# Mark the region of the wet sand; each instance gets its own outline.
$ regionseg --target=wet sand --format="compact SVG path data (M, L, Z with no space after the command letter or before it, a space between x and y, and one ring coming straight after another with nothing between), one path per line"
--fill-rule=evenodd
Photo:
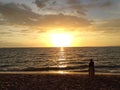
M17 73L18 74L12 73L0 73L0 90L120 90L120 75L96 75L95 77L91 78L86 74L54 74L48 73L50 74L45 73L39 74L41 73L21 73L23 74Z

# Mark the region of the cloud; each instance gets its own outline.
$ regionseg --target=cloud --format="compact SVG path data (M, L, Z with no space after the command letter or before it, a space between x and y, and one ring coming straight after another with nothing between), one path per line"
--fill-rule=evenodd
M34 20L38 19L38 16L40 16L32 12L30 8L22 4L16 4L12 3L4 4L0 3L0 13L1 13L3 18L6 19L6 23L10 22L8 23L13 24L31 24L31 22L37 22Z
M116 18L118 19L111 19L102 21L104 22L102 25L102 26L107 27L119 27L120 29L120 18Z
M91 25L91 21L88 20L82 17L73 16L69 15L59 14L53 14L43 15L37 14L33 12L32 12L30 8L22 4L17 4L17 5L13 3L9 3L7 4L0 4L0 13L1 13L3 18L6 19L6 23L18 25L26 25L30 26L30 25L34 26L47 27L82 27Z
M108 33L114 33L112 32L117 33L119 33L120 31L120 18L116 19L103 20L94 25L93 24L94 30L101 31Z
M92 0L87 4L85 4L85 7L88 8L96 8L94 7L100 8L104 8L112 6L113 4L111 1L107 0L104 1L100 0Z
M68 0L66 1L70 4L78 4L79 2L79 0Z
M0 40L0 47L4 47L2 48L7 47L21 47L30 46L28 45L27 45L21 42L17 42L11 41Z
M48 2L48 0L35 0L35 5L36 3L37 7L42 8L46 6L46 2Z
M112 5L112 2L108 1L109 2L106 2L100 5L102 7L108 7Z
M43 26L50 26L51 28L51 26L66 27L80 27L89 26L90 25L90 21L81 17L71 16L69 15L59 14L57 15L45 15L44 14L43 19L39 20L42 22L40 24Z
M1 30L0 33L1 36L5 35L4 36L6 35L7 36L11 35L11 31L7 30L3 30L5 31Z
M84 5L79 1L81 0L67 0L70 10L76 11L76 13L80 14L78 15L82 14L80 15L85 15L86 10L86 6L85 8Z
M57 14L60 13L65 13L63 14L69 13L69 14L73 13L77 15L85 15L86 9L85 9L80 1L81 0L36 0L35 3L36 4L39 9L40 7L41 12L42 10L46 11L45 10L49 12L57 12Z

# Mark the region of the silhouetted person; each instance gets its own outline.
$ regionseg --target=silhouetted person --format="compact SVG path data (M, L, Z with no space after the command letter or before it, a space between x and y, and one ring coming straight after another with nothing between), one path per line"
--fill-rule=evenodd
M92 77L95 75L94 63L92 59L90 59L89 68L89 76Z

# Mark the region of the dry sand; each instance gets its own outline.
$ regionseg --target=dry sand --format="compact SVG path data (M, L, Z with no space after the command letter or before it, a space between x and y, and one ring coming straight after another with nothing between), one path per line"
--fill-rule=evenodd
M43 74L38 73L32 74L33 73L23 74L7 73L1 73L0 76L0 90L120 90L120 75L97 75L93 78L91 78L86 74L51 74L41 73Z

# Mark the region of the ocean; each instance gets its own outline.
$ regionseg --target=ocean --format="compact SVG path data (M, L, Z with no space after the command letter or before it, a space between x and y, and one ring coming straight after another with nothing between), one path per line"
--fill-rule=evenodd
M57 72L59 71L70 72L87 73L88 71L88 66L91 58L92 60L93 58L95 65L95 72L98 73L118 74L120 74L120 47L66 47L64 48L0 48L0 72L19 72L23 71L28 72L26 71L35 72Z

